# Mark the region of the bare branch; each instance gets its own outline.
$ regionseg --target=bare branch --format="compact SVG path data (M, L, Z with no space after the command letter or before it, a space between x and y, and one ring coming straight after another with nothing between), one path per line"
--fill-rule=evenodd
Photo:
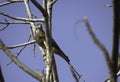
M69 65L70 67L68 68L72 68L70 70L73 76L76 81L77 82L79 82L79 79L81 76L78 78L74 71L73 70L71 65Z
M40 13L41 11L44 17L48 17L48 14L46 10L35 0L31 0L31 1L40 11Z
M5 25L4 27L0 28L0 32L1 31L7 28L9 24Z
M49 0L51 1L50 4L52 7L53 3L54 5L57 0Z
M24 0L25 7L27 12L28 18L30 21L32 18L32 13L29 5L29 1L28 3L29 0ZM35 38L35 34L34 36L35 31L34 33L35 30L35 26L34 22L31 21L30 24L30 28L31 34L33 38L34 40Z
M23 0L9 0L3 3L0 3L0 7L10 4L18 2L23 2Z
M95 43L101 50L104 54L105 59L108 66L110 73L112 70L112 64L111 60L109 56L109 54L105 47L104 46L97 38L92 30L87 17L84 18L85 24L90 35L92 39Z
M114 15L113 22L114 23L113 26L113 37L112 50L112 59L111 57L112 61L111 59L112 63L112 72L110 76L110 81L112 82L116 82L117 80L118 65L118 61L119 49L119 39L120 41L119 37L120 23L120 0L113 0L113 11Z
M0 12L0 14L6 17L16 20L26 21L31 22L44 22L44 20L42 19L30 19L26 18L18 17L13 16L6 13Z
M2 49L10 59L24 71L33 77L40 81L42 81L42 76L35 72L30 69L20 61L10 52L12 51L9 51L2 41L1 39L0 42L0 46Z
M120 9L119 11L120 7L119 4L120 6L120 0L113 0L113 10L114 16L113 23L114 21L113 30L113 38L112 53L112 59L111 57L112 61L111 59L112 63L112 69L111 67L112 70L110 76L111 77L106 80L108 82L108 81L115 82L117 81L117 77L120 76L120 69L119 60L120 62L119 57L119 37L120 23Z
M17 54L17 58L18 57L20 53L24 50L27 45L23 46ZM29 38L27 42L29 42L31 37L30 35Z
M32 44L36 42L37 41L34 40L24 43L12 46L6 48L11 49L12 49L24 46Z
M22 47L17 54L16 58L18 58L18 57L23 50L24 50L27 45L26 45ZM27 42L30 41L31 36L30 35ZM10 65L12 62L11 60L11 62L6 65Z
M0 22L0 24L29 24L29 22L25 21L26 22L22 21L24 22L18 21L11 22L7 21L9 22Z

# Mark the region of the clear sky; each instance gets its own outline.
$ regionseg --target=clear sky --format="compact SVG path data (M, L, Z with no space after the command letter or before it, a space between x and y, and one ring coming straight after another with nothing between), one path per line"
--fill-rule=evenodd
M112 28L113 24L112 17L113 17L112 8L110 8L103 5L107 4L111 4L112 0L58 0L54 5L53 12L53 16L52 21L53 19L52 35L60 47L67 55L70 59L72 64L81 75L82 73L84 80L85 78L85 82L103 82L109 75L108 69L106 64L105 61L103 54L98 47L94 44L89 35L83 22L76 24L77 21L81 20L86 16L87 16L94 32L98 38L105 46L111 55L112 32ZM0 53L0 62L3 72L4 77L6 82L39 82L24 72L18 67L13 63L8 66L7 65L10 61L10 60L1 50ZM9 46L22 43L27 41L29 34L29 26L27 25L10 25L7 29L1 32L0 33L0 37L5 43L5 44ZM38 67L40 72L45 68L42 58L41 53L37 45L36 49L36 53L34 58L33 55L32 48L33 50L33 45L29 45L20 55L19 58L22 62L35 71ZM72 76L68 66L66 62L61 58L59 56L55 55L60 82L75 82ZM23 3L19 4L6 6L0 8L0 11L3 11L12 15L17 16L27 17L26 11ZM42 16L41 15L37 8L36 8L32 5L31 4L32 11L33 9L33 14L40 18ZM13 49L15 50L10 50L15 54L20 50L18 49ZM0 15L1 20L3 20L3 16ZM5 1L6 0L2 0L1 2Z

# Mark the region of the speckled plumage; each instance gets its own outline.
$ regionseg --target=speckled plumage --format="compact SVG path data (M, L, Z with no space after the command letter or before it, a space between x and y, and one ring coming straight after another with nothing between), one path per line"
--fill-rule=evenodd
M41 24L37 24L36 26L35 35L35 39L39 46L40 46L45 49L46 49L44 42L45 44L45 33L42 28L42 25ZM71 62L70 61L68 57L66 57L68 56L64 54L64 53L59 47L53 38L50 40L52 40L51 43L53 49L54 47L54 53L60 56L65 60L66 60L67 63Z

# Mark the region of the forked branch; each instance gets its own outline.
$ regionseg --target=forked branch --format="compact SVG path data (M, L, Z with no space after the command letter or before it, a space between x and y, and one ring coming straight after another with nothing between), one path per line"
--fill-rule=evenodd
M24 71L33 77L39 80L39 81L43 81L42 80L43 77L37 73L30 69L20 61L12 54L10 50L8 50L8 49L2 41L1 39L0 42L0 46L1 48L12 61L17 65Z

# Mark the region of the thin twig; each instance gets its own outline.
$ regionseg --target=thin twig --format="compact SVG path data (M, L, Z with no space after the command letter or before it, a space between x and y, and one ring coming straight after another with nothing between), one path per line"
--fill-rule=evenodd
M13 16L6 13L0 12L0 14L6 17L16 20L24 21L33 22L44 22L44 20L42 19L30 19L26 18L18 17Z
M7 5L18 2L23 2L23 0L9 0L3 3L0 3L0 7Z
M23 46L17 54L17 58L19 55L24 49L27 45ZM31 37L30 35L27 42L29 42L31 38Z
M24 22L19 21L16 21L12 22L0 22L0 24L29 24L29 22L25 21L26 22L22 21Z
M56 3L54 2L57 2L57 0L52 0L50 3L51 7L52 6Z
M1 31L7 28L9 24L6 24L4 27L0 28L0 32Z
M30 10L29 0L24 0L25 7L27 12L28 18L30 21L33 17L32 16L31 8ZM35 29L35 25L34 22L31 21L30 24L30 31L33 38L34 40L35 38L35 31L34 33ZM40 22L40 21L39 20L39 22Z
M24 46L32 44L36 42L37 41L34 40L27 42L20 44L19 44L12 46L7 47L8 49L12 49Z
M16 58L18 58L18 57L23 50L24 50L27 45L26 45L24 46L23 46L17 54ZM10 61L7 65L8 66L9 65L14 61ZM30 35L27 42L30 41L31 36Z

